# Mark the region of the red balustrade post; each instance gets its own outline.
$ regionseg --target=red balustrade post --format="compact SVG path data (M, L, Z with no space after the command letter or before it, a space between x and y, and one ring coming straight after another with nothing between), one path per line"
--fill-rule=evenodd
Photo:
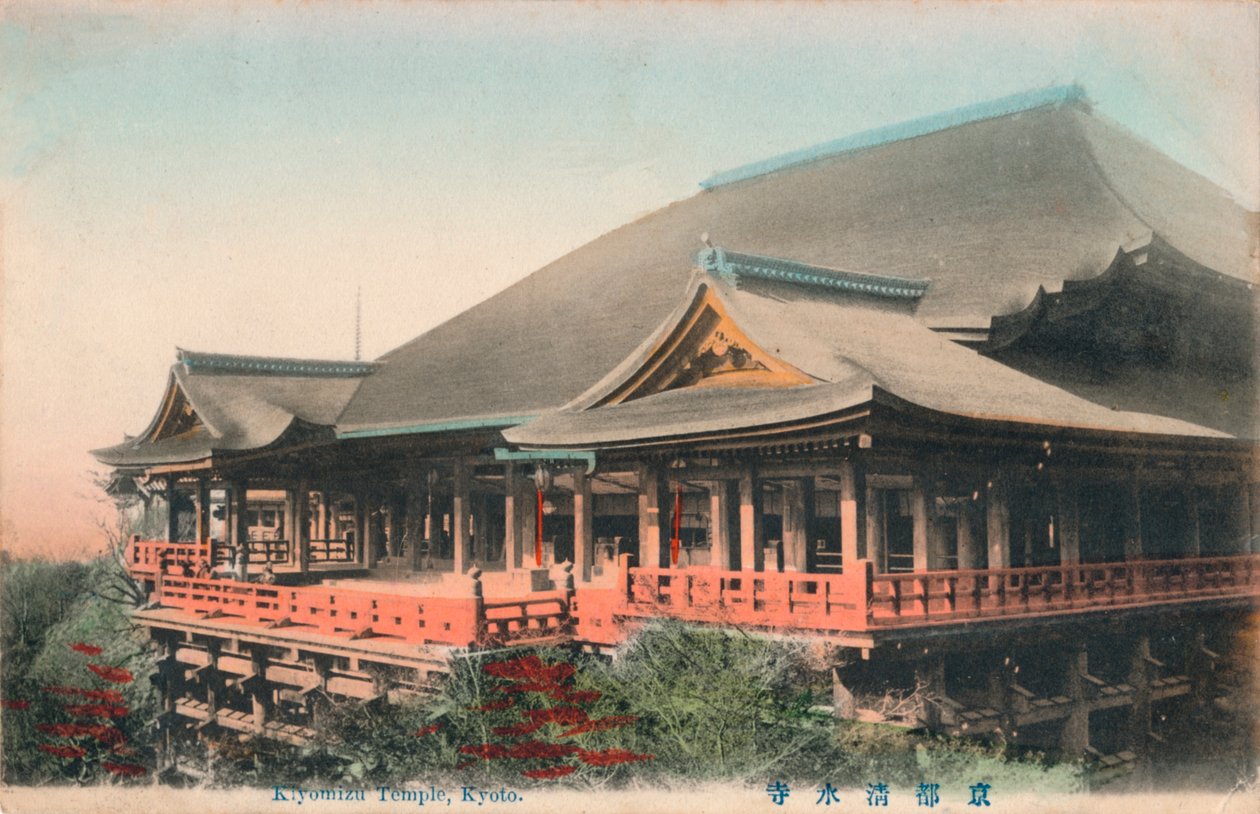
M481 580L481 569L474 567L467 573L470 580L470 591L472 599L471 628L468 645L479 643L486 626L486 618L483 586ZM573 583L569 582L567 587L571 589ZM458 642L462 645L466 643Z
M845 630L868 630L871 622L871 605L873 593L874 563L870 560L858 560L851 563L853 567L846 567L838 579L842 600L847 607L841 614L840 622Z
M623 553L618 556L618 580L617 584L619 588L618 595L618 607L624 610L631 601L633 593L633 578L631 574L631 566L634 556L630 553Z

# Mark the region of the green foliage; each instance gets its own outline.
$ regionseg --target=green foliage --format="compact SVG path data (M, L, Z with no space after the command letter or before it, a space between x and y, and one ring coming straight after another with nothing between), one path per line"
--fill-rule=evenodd
M590 671L591 678L607 700L639 716L642 724L627 734L629 741L618 746L654 752L658 759L650 766L634 767L635 772L650 771L685 777L794 777L817 776L842 757L834 750L830 716L810 712L815 696L804 645L743 634L697 629L676 623L662 622L649 625L631 642L613 664Z
M152 764L151 750L159 704L158 693L149 678L156 669L147 636L127 619L128 607L105 599L91 591L96 579L112 567L108 562L98 561L88 564L15 563L6 569L6 609L4 637L27 649L21 664L6 663L4 697L30 703L29 708L4 710L4 775L6 782L37 783L56 781L88 782L105 776L102 761L127 765ZM48 691L50 687L122 693L122 704L127 713L106 717L75 713L66 707L94 703L90 698ZM93 737L68 738L38 731L40 725L85 724L108 728L110 736L119 738L123 753L111 751L112 742L104 743ZM90 670L87 665L121 668L134 678L126 682L110 682ZM78 746L87 753L73 760L41 751L40 746ZM102 653L89 655L73 649L78 643L102 648ZM42 619L48 626L35 631L28 619Z
M48 631L64 619L89 590L91 566L76 562L58 563L39 560L0 562L0 643L4 656L0 666L0 677L6 698L13 697L10 693L14 683L24 678L43 647Z

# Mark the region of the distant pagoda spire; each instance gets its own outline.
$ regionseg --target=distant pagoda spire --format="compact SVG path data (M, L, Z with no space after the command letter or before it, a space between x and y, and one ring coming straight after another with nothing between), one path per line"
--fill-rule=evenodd
M361 286L356 286L355 320L354 355L355 362L361 360Z

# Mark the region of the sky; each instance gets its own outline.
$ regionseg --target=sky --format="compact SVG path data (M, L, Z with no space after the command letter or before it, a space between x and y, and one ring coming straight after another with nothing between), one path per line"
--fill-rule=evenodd
M330 358L354 356L356 291L361 291L363 358L379 356L590 240L649 211L699 192L698 183L715 172L882 125L1054 84L1081 83L1097 110L1222 187L1248 209L1260 209L1260 4L1226 2L930 3L369 3L169 4L19 1L0 5L0 545L15 556L80 557L99 551L104 541L95 521L108 514L90 478L101 467L86 452L144 430L158 405L176 349Z

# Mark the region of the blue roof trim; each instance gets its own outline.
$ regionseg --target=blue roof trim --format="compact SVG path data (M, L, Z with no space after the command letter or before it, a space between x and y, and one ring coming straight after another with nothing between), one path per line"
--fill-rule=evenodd
M552 460L571 461L583 461L586 465L586 473L590 474L594 471L596 464L596 452L589 450L555 449L547 450L534 450L514 451L503 448L495 448L494 452L496 461L548 461Z
M699 184L703 189L711 189L828 157L925 135L954 127L1047 106L1088 100L1082 86L1073 84L1037 90L961 107L948 111L873 129L714 174Z
M911 279L830 269L783 259L731 252L718 247L701 249L695 261L699 267L724 279L731 284L744 277L786 282L806 286L835 289L872 296L897 299L919 299L931 284L927 279Z
M212 373L274 375L302 377L335 378L358 377L369 375L378 367L378 363L370 362L304 359L203 353L177 349L177 360L191 372Z
M538 416L490 417L384 428L374 428L340 431L335 434L338 439L381 437L409 434L414 434L489 428L502 428L514 426L534 420Z

